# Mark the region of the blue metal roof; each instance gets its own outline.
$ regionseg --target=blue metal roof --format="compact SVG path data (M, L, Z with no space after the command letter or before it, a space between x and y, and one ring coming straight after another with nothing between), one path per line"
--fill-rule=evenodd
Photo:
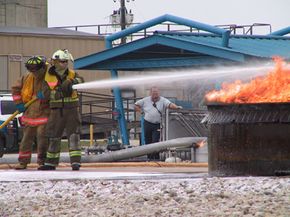
M230 36L228 48L234 52L238 52L242 54L254 57L263 58L271 58L278 55L286 59L290 59L290 37L282 36L273 36L269 35L265 36L257 35L234 35ZM217 47L221 50L226 49L220 46L220 37L212 34L183 34L164 32L164 37L170 37L174 38L178 40L187 40L193 43L199 43L206 44L209 46L213 46ZM162 32L159 33L162 34Z
M114 34L106 38L107 50L80 58L75 61L75 67L79 69L126 70L139 70L156 68L177 67L187 67L217 64L243 63L252 60L263 60L272 58L274 56L279 56L290 61L290 37L281 35L289 33L289 27L265 36L257 35L229 35L228 31L223 29L170 15L164 15L134 27L129 28ZM153 35L125 44L111 48L111 42L116 39L166 21L170 21L178 24L185 25L209 32L210 33L196 33L166 32L156 31Z
M158 34L116 47L94 54L78 59L75 64L75 67L83 69L108 69L137 70L149 68L172 67L176 67L198 65L202 63L207 64L211 62L216 63L220 61L244 61L243 55L237 52L233 52L231 49L227 48L220 49L220 45L210 45L206 43L192 42L186 37L179 38L173 36L157 35Z
M275 56L280 56L290 61L290 37L274 36L237 36L239 35L230 36L228 47L221 46L221 37L217 35L211 34L182 33L170 32L156 32L154 35L144 38L97 53L76 60L75 67L83 69L101 69L132 70L138 70L154 68L177 67L185 67L205 65L229 63L237 62L242 63L251 59L269 59Z

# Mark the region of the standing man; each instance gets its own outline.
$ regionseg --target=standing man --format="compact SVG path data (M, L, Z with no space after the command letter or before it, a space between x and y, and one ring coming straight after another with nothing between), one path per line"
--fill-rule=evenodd
M150 96L144 98L140 100L135 103L135 109L136 111L144 113L144 124L145 144L156 143L154 142L159 142L160 138L160 131L161 117L167 108L174 109L181 109L182 107L175 104L171 102L167 99L164 97L160 96L160 92L158 88L153 86L150 90ZM150 159L159 159L159 153L149 154L148 157Z
M51 111L47 126L47 135L49 138L49 146L44 165L37 168L40 170L55 170L59 162L61 147L61 140L64 130L66 130L66 136L68 139L69 152L72 170L79 170L81 163L80 129L81 122L79 110L79 101L77 91L72 89L72 85L82 83L84 82L83 78L79 76L76 72L68 68L68 61L73 61L72 55L65 49L63 50L57 50L52 56L52 66L46 74L45 79L47 86L46 90L44 90L44 96L49 99L49 103Z
M12 87L12 91L13 99L19 112L23 113L21 120L24 125L23 133L23 137L20 144L19 151L19 159L18 157L19 164L14 168L19 170L28 168L27 166L31 161L32 150L32 146L36 140L37 144L37 154L38 152L37 162L39 165L43 165L45 160L47 148L48 148L48 140L45 136L45 127L48 120L49 113L50 109L47 100L43 100L44 98L41 91L42 87L44 83L44 78L45 74L48 69L48 65L44 57L39 56L36 56L29 58L25 65L28 71L28 72L19 79L16 82ZM38 100L34 102L27 108L23 105L37 96Z

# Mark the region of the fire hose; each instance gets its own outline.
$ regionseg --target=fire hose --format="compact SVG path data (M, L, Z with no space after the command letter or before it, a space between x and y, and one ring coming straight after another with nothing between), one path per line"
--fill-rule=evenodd
M0 129L1 129L6 126L9 122L15 118L15 116L16 116L21 113L21 111L20 113L17 109L9 118L0 125ZM24 107L27 108L39 98L34 98L32 99L25 104Z

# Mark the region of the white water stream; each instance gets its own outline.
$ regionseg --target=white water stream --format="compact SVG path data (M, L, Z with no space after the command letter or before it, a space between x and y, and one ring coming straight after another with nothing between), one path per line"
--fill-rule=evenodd
M150 75L128 76L115 79L110 79L93 81L75 85L72 87L75 89L98 89L118 87L131 87L150 84L151 85L155 85L168 84L179 81L186 82L190 82L203 79L206 80L223 78L224 81L226 77L235 77L236 79L250 77L254 77L260 75L265 75L269 70L273 69L273 63L258 66L240 67L222 67L205 69L195 70L177 70L174 72L157 71L155 72L149 71Z

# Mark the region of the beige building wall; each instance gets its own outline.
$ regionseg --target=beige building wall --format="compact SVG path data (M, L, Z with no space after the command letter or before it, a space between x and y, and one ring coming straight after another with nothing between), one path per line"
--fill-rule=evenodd
M28 58L34 55L43 55L50 58L55 50L67 48L70 51L75 59L94 53L104 50L105 46L104 39L95 37L77 37L63 36L41 35L0 34L0 42L2 46L0 46L0 77L1 75L0 89L9 89L15 80L22 74L26 72L24 65ZM106 71L77 70L85 79L85 81L89 81L110 78L110 72ZM100 92L111 94L110 90L103 90Z
M0 0L0 26L8 26L29 27L47 27L47 0Z

